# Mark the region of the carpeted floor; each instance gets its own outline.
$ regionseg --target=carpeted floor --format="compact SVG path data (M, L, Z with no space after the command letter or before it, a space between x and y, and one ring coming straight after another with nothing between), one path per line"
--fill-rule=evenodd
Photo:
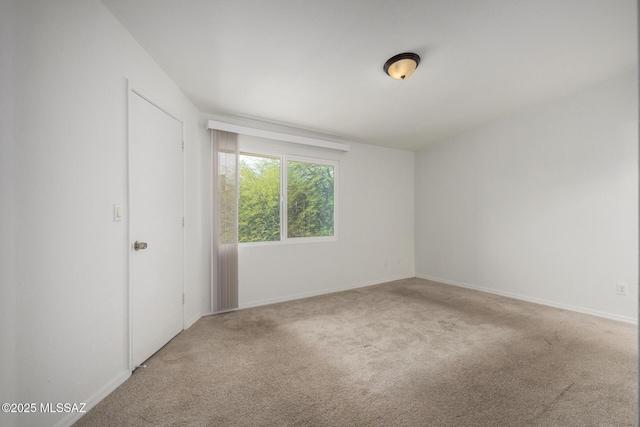
M138 369L131 378L83 417L75 426L582 426L635 426L637 405L636 326L422 280L410 279L386 284L206 317L179 335L146 362L146 369Z

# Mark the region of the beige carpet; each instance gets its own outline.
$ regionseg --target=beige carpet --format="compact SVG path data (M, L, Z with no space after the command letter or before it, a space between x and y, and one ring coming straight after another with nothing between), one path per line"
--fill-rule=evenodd
M81 419L76 426L631 426L636 422L636 326L417 279L412 279L203 318L164 347L126 382Z

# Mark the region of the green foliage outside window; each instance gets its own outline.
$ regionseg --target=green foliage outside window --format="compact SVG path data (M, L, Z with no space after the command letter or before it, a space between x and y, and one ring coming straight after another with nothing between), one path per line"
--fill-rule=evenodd
M288 225L288 238L334 236L334 170L333 166L293 161L288 161L287 173Z
M241 154L239 160L240 185L238 211L238 241L242 243L279 241L281 237L280 201L281 163L280 158L246 154ZM307 162L288 160L286 164L287 184L286 188L287 212L287 238L322 237L334 235L334 166Z
M240 173L240 182L238 212L238 239L239 243L280 241L280 160L276 158L246 155L240 155L239 159Z

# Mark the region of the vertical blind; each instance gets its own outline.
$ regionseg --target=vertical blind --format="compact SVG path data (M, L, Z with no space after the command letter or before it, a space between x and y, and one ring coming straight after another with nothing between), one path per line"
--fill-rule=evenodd
M239 178L238 167L238 135L234 133L216 130L212 130L214 183L213 184L213 260L212 264L215 268L215 272L212 276L214 281L213 288L213 304L214 313L238 308L238 235L237 231L238 205L237 207Z

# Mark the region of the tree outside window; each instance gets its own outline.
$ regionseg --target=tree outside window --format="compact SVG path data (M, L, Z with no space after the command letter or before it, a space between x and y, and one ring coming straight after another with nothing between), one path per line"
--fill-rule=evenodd
M239 156L240 176L240 186L238 214L239 243L284 241L288 239L334 237L335 233L335 165L302 160L243 153ZM286 211L282 212L285 205Z

